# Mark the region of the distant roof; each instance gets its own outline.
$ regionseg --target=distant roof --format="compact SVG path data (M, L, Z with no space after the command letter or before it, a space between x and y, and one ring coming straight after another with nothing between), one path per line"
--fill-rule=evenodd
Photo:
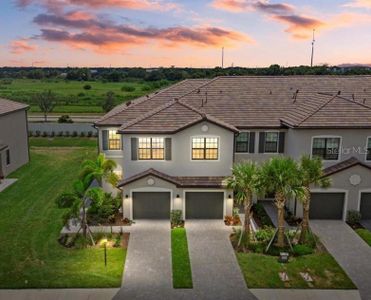
M326 168L323 171L325 177L329 176L347 169L352 167L358 165L362 166L368 169L371 169L371 166L365 164L356 158L354 157L352 157L348 159Z
M187 188L196 187L219 188L223 187L223 182L226 177L222 176L171 176L151 168L143 172L137 174L121 181L118 183L117 187L122 187L143 178L147 176L153 176L161 179L171 183L178 187Z
M0 115L4 115L15 111L26 109L30 108L29 107L28 105L22 103L16 102L9 100L0 98Z
M154 94L134 100L130 105L123 104L117 107L99 120L95 125L102 126L120 126L122 131L145 132L167 132L178 130L192 123L202 114L218 123L239 129L258 128L278 128L288 126L302 128L309 128L340 127L371 128L371 76L224 76L208 80L185 80ZM175 98L179 99L178 103L174 103Z

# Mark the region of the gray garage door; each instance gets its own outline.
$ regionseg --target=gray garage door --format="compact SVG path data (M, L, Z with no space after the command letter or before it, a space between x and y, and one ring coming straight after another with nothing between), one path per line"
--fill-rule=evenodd
M224 192L186 192L186 219L223 219L223 212Z
M310 216L311 219L336 219L340 220L343 219L343 211L345 195L344 193L311 193Z
M371 193L362 193L361 194L360 213L361 213L362 219L371 219Z
M133 219L170 219L170 192L133 192Z

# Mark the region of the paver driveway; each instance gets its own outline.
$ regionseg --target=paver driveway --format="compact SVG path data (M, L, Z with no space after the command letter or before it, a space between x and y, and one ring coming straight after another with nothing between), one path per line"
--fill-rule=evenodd
M191 263L194 289L173 289L172 284L171 249L170 225L168 221L141 220L131 227L129 245L127 254L122 288L113 299L188 299L232 300L245 299L257 299L247 288L229 240L230 228L226 227L222 221L186 221L187 234Z
M319 237L328 250L351 278L358 288L362 299L371 299L371 249L346 223L342 221L312 220L310 223L312 229Z

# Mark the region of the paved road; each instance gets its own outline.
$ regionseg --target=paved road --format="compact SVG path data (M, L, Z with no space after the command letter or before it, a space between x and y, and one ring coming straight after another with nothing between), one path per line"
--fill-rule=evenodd
M315 220L310 223L313 231L318 235L325 246L354 282L358 288L362 299L371 299L371 249L344 221L339 221Z

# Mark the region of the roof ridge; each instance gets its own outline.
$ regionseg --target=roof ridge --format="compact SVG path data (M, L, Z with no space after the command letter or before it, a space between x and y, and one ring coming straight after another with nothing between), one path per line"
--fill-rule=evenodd
M185 79L181 81L180 81L156 92L150 94L149 98L148 95L144 95L138 98L131 100L133 102L131 105L127 105L127 104L130 100L123 103L115 107L117 107L123 104L124 108L115 113L111 115L110 116L107 112L106 117L104 116L96 122L94 123L96 123L107 120L107 119L115 116L125 110L132 107L144 102L151 100L155 97L185 82L190 81L190 79ZM196 80L198 79L194 79L192 80Z
M354 100L349 99L339 95L336 96L339 98L345 100L351 103L357 104L366 108L371 109L371 107L363 103L358 102Z
M305 122L307 120L311 117L316 113L318 112L328 104L335 99L338 95L334 95L336 96L332 96L332 98L320 106L306 117L299 122L298 125L298 126Z
M196 90L198 90L215 81L221 78L221 76L216 76L218 77L215 77L209 80L205 83L201 85L194 89L193 89L187 93L179 97L178 96L178 100L180 100L185 97L191 94L192 93Z

